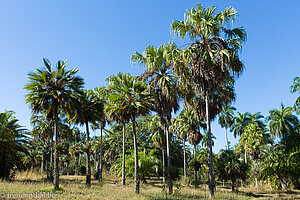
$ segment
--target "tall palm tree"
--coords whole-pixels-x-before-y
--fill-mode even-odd
[[[131,60],[133,63],[137,63],[146,66],[146,71],[139,77],[147,81],[151,91],[155,94],[156,106],[154,106],[154,110],[158,115],[164,131],[166,136],[167,154],[167,160],[168,164],[167,167],[169,187],[169,193],[173,193],[173,188],[171,176],[170,171],[171,166],[170,151],[170,142],[169,125],[171,121],[171,115],[172,111],[177,111],[179,107],[178,102],[178,97],[176,89],[176,80],[171,70],[172,64],[174,59],[173,56],[173,52],[177,49],[176,45],[172,43],[168,43],[167,45],[161,45],[157,48],[153,46],[147,46],[142,54],[137,52],[132,55]]]
[[[98,100],[98,99],[95,95],[92,90],[85,90],[79,93],[78,94],[78,95],[75,112],[75,122],[76,124],[85,125],[86,127],[86,157],[87,155],[86,162],[86,185],[89,186],[91,185],[91,176],[90,157],[90,144],[89,123],[96,124],[96,122],[100,120],[103,116],[103,111],[104,107],[103,102]]]
[[[218,121],[222,128],[225,128],[225,132],[226,148],[228,151],[229,147],[228,138],[227,129],[230,128],[234,121],[234,112],[236,109],[236,108],[229,105],[226,105],[222,107],[222,111],[219,117]]]
[[[153,142],[157,147],[161,148],[162,152],[162,156],[163,172],[163,182],[165,185],[165,154],[166,138],[164,133],[159,122],[158,116],[156,114],[155,117],[154,115],[148,125],[149,130],[152,131],[151,135],[149,136]]]
[[[102,166],[103,148],[103,140],[102,142],[103,136],[103,130],[105,127],[107,121],[107,117],[105,114],[105,109],[101,111],[104,112],[102,116],[99,120],[100,134],[100,157],[98,170],[99,177],[99,181],[103,180],[102,179]],[[104,109],[107,103],[108,94],[108,90],[104,87],[97,87],[99,88],[95,88],[94,91],[95,96],[98,98],[99,103],[104,103]]]
[[[269,123],[270,135],[273,137],[277,137],[282,138],[284,142],[287,135],[292,134],[294,133],[295,127],[299,127],[299,121],[297,117],[298,116],[293,115],[293,108],[291,107],[285,107],[282,102],[280,106],[281,108],[280,110],[274,109],[270,111],[270,116],[266,118]]]
[[[206,108],[205,108],[207,128],[208,138],[208,149],[210,157],[209,162],[209,197],[210,199],[214,198],[214,193],[215,183],[213,169],[213,157],[211,141],[210,111],[209,106],[213,95],[216,91],[217,86],[228,81],[228,77],[237,76],[243,71],[243,64],[240,60],[238,54],[239,50],[246,39],[246,34],[244,28],[240,27],[229,29],[230,23],[234,24],[237,16],[237,11],[230,7],[227,8],[223,11],[216,13],[216,7],[212,6],[204,9],[199,3],[197,7],[189,10],[185,13],[185,17],[183,21],[174,20],[171,26],[172,31],[183,39],[187,36],[194,42],[189,47],[181,52],[176,71],[180,78],[190,80],[196,95],[197,95],[205,101]]]
[[[118,75],[109,77],[108,80],[111,84],[107,87],[111,90],[111,94],[109,98],[109,101],[114,103],[109,106],[110,113],[114,116],[118,115],[118,113],[122,114],[126,113],[130,118],[132,122],[133,132],[134,145],[135,159],[135,193],[139,193],[139,182],[140,184],[138,168],[139,167],[138,160],[137,144],[136,129],[136,117],[147,114],[149,113],[149,109],[155,101],[153,101],[146,84],[144,82],[140,81],[135,77],[128,74],[123,74],[119,73]]]
[[[59,143],[59,135],[58,124],[60,120],[59,115],[63,112],[72,115],[72,111],[73,103],[75,100],[74,95],[80,91],[84,84],[83,79],[76,75],[79,69],[66,70],[66,62],[58,61],[56,68],[52,68],[50,63],[48,59],[43,59],[45,67],[38,69],[34,72],[28,74],[30,82],[23,87],[29,92],[26,96],[26,103],[29,104],[33,114],[45,113],[48,120],[52,121],[54,125],[55,143],[56,148]],[[59,159],[58,150],[59,149],[55,148],[54,163],[54,178],[53,182],[54,186],[54,190],[59,190]]]

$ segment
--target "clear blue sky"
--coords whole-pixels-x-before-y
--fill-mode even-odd
[[[138,75],[143,71],[142,67],[130,65],[130,57],[135,50],[141,52],[148,44],[157,46],[168,41],[176,41],[179,47],[183,43],[170,33],[170,24],[173,19],[182,20],[185,11],[200,2],[204,7],[215,5],[220,11],[229,6],[236,8],[239,13],[238,25],[244,25],[248,35],[248,40],[243,49],[241,57],[245,64],[246,69],[241,77],[236,83],[237,100],[234,106],[241,112],[248,111],[252,113],[260,111],[266,116],[271,108],[279,108],[281,101],[286,105],[292,105],[297,95],[290,94],[289,89],[295,76],[299,76],[300,59],[298,59],[300,42],[299,36],[300,30],[299,0],[280,1],[276,0],[254,0],[250,1],[234,0],[208,0],[196,1],[188,0],[176,1],[166,0],[136,1],[132,0],[108,1],[51,0],[46,1],[34,0],[0,1],[0,86],[0,112],[7,110],[14,110],[22,125],[31,128],[30,121],[31,112],[25,102],[26,91],[22,89],[28,81],[27,74],[43,65],[42,58],[49,58],[54,65],[58,60],[66,60],[69,68],[80,68],[79,75],[85,79],[86,88],[93,88],[104,84],[107,77],[120,71]],[[212,129],[216,139],[214,150],[216,152],[225,147],[224,132],[217,123],[213,123]],[[230,140],[232,144],[236,142],[230,133]]]

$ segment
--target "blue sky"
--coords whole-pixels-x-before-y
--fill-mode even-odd
[[[237,100],[234,106],[241,112],[248,111],[252,113],[261,111],[266,117],[270,109],[279,108],[281,101],[286,105],[292,105],[297,95],[288,92],[294,77],[299,76],[300,59],[298,59],[300,42],[299,37],[300,28],[299,24],[300,18],[299,14],[300,0],[283,1],[271,0],[258,1],[224,0],[210,0],[194,1],[190,0],[174,1],[169,0],[135,1],[97,1],[53,0],[49,1],[29,0],[10,1],[0,1],[0,95],[0,112],[7,110],[14,110],[18,119],[20,119],[20,124],[30,128],[30,121],[31,112],[25,102],[26,91],[22,88],[28,81],[27,73],[43,66],[42,58],[47,58],[54,64],[59,60],[66,60],[69,68],[79,68],[79,75],[85,79],[86,88],[93,88],[104,84],[107,77],[118,72],[128,72],[134,75],[140,74],[144,69],[140,66],[133,66],[130,62],[130,57],[134,51],[142,51],[148,45],[158,46],[169,41],[174,41],[180,46],[185,43],[170,33],[170,24],[173,19],[182,20],[185,11],[200,2],[204,7],[215,5],[219,11],[229,6],[234,7],[239,13],[239,19],[237,25],[243,25],[247,31],[248,39],[243,49],[241,56],[246,68],[243,74],[236,83]],[[217,123],[213,123],[212,129],[216,139],[214,150],[216,152],[225,147],[224,132]],[[229,140],[234,144],[237,140],[230,134]]]

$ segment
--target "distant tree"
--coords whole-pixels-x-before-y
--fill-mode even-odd
[[[226,105],[222,107],[222,111],[219,117],[218,121],[222,128],[225,128],[225,132],[226,148],[228,151],[229,147],[228,138],[227,129],[231,127],[234,121],[234,112],[236,109],[236,108],[229,105]]]
[[[232,191],[236,190],[235,189],[235,183],[238,178],[245,179],[247,175],[248,167],[248,165],[242,162],[239,158],[237,154],[235,154],[233,150],[222,150],[219,155],[217,160],[216,169],[217,167],[217,172],[220,178],[228,180],[231,180],[232,184]]]
[[[77,98],[76,109],[74,110],[75,114],[73,115],[77,118],[74,119],[76,124],[85,125],[86,129],[86,181],[86,185],[89,186],[91,185],[91,176],[90,157],[90,140],[89,127],[89,123],[96,124],[96,122],[100,120],[103,116],[103,111],[104,107],[103,102],[98,100],[98,99],[93,92],[94,91],[89,90],[85,90],[81,92],[79,92]]]
[[[293,81],[293,85],[292,85],[290,90],[292,94],[293,93],[298,93],[299,95],[300,91],[300,77],[295,77]],[[300,111],[300,95],[295,101],[294,106],[298,113],[299,115]]]
[[[293,134],[296,127],[299,126],[299,121],[297,117],[298,116],[293,115],[293,108],[291,107],[285,107],[281,102],[281,109],[279,110],[275,109],[270,111],[270,116],[266,118],[269,122],[270,135],[273,137],[277,137],[281,138],[284,142],[288,134]]]

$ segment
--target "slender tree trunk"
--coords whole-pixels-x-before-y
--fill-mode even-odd
[[[163,184],[165,184],[165,154],[163,146],[162,149],[162,157],[163,171]]]
[[[255,179],[256,189],[258,189],[258,181],[256,176]]]
[[[103,180],[102,179],[102,160],[103,148],[102,144],[103,146],[102,140],[103,130],[101,125],[100,128],[100,159],[99,163],[100,161],[99,174],[99,181]]]
[[[223,187],[225,187],[225,180],[223,178]]]
[[[235,188],[234,185],[235,187],[235,182],[233,180],[232,183],[232,191],[236,190],[235,189]]]
[[[183,140],[183,144],[184,158],[184,179],[186,182],[186,153],[185,140]]]
[[[282,189],[285,190],[285,184],[282,176],[280,175],[278,175]]]
[[[195,175],[194,173],[195,179],[195,185],[196,187],[197,177],[196,164],[197,161],[196,156],[196,144],[194,144],[194,169]]]
[[[45,160],[45,173],[48,179],[48,165],[47,167],[48,163],[47,158]]]
[[[225,133],[226,145],[226,149],[229,150],[228,136],[227,129],[226,127],[225,129]]]
[[[89,188],[91,184],[91,175],[90,160],[90,151],[89,136],[89,129],[88,122],[84,123],[86,124],[86,133],[87,131],[86,138],[86,152],[87,156],[86,161],[86,184]]]
[[[54,131],[55,133],[55,144],[54,161],[54,178],[53,180],[54,190],[59,190],[59,154],[57,146],[59,144],[59,140],[58,125],[58,120],[56,115],[55,117]]]
[[[214,199],[215,179],[214,176],[213,156],[212,147],[211,130],[210,119],[209,106],[209,102],[208,97],[207,95],[205,99],[206,109],[206,120],[207,124],[208,144],[209,162],[209,199]]]
[[[167,147],[167,165],[168,163],[167,170],[168,175],[169,189],[169,193],[172,194],[173,192],[173,188],[171,176],[170,169],[171,165],[170,154],[170,147],[169,132],[169,126],[167,123],[165,126],[166,139]]]
[[[245,158],[245,162],[247,165],[247,148],[245,144],[244,146],[245,156],[244,154]]]
[[[139,182],[140,184],[139,175],[139,169],[138,158],[137,141],[136,134],[135,121],[135,117],[132,117],[133,133],[134,140],[134,144],[135,160],[135,193],[139,194]]]
[[[42,154],[41,168],[41,175],[43,175],[44,161],[44,154]]]
[[[78,175],[79,167],[79,156],[76,156],[75,154],[75,175]]]
[[[50,172],[49,177],[50,181],[53,181],[53,135],[51,138],[50,156]]]
[[[67,159],[66,172],[67,176],[69,176],[69,163],[70,161],[69,156],[68,154]]]
[[[126,129],[126,125],[127,124],[123,123],[123,148],[122,163],[122,184],[125,185],[125,137]]]

